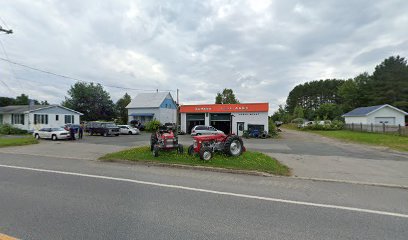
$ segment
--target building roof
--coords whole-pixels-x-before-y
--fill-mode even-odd
[[[81,113],[76,111],[62,106],[56,105],[32,105],[31,107],[28,105],[9,105],[11,106],[0,107],[0,113],[25,113],[37,111],[43,109],[51,108],[54,107],[58,107],[77,113],[81,115],[84,115]]]
[[[408,113],[404,111],[392,106],[388,104],[382,104],[384,105],[371,106],[367,107],[363,107],[357,108],[341,116],[346,117],[351,117],[366,116],[379,110],[385,107],[389,107],[404,114],[404,115],[408,115]]]
[[[154,93],[139,93],[130,103],[126,108],[156,108],[160,107],[161,104],[168,95],[172,98],[170,93],[168,92],[156,92]]]

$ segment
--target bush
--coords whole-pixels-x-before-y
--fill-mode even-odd
[[[12,126],[13,125],[7,124],[0,124],[0,134],[9,135],[14,135],[27,134],[27,131],[25,130],[20,129]]]
[[[145,125],[145,130],[150,131],[156,131],[161,125],[161,124],[159,120],[154,120],[147,122]]]
[[[298,124],[303,124],[304,123],[304,119],[302,118],[296,118],[292,120],[291,123]]]
[[[321,130],[326,131],[339,130],[343,129],[344,125],[343,121],[335,120],[329,123],[323,124],[319,124],[319,121],[315,121],[315,123],[311,125],[305,127],[302,129],[309,130]]]
[[[271,118],[269,118],[268,123],[268,133],[271,137],[275,137],[279,135],[278,134],[277,128],[275,124]]]

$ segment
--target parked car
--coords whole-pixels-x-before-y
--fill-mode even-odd
[[[98,134],[105,136],[105,137],[111,135],[119,136],[119,127],[115,124],[111,122],[88,122],[85,130],[87,132],[91,135]]]
[[[70,136],[69,131],[68,131],[63,128],[42,128],[42,129],[34,131],[33,134],[33,135],[36,139],[40,139],[40,138],[56,140],[61,139],[70,139]]]
[[[140,130],[129,125],[118,125],[120,134],[125,134],[134,135],[132,134],[136,135],[140,134]]]
[[[224,132],[217,129],[211,126],[199,125],[195,126],[194,126],[191,131],[191,136],[203,135],[220,134],[220,133],[224,134]]]
[[[331,124],[331,121],[329,120],[326,120],[322,121],[307,121],[302,124],[299,124],[298,127],[301,128],[302,128],[316,124],[321,125]]]

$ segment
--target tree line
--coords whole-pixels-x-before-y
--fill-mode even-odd
[[[382,61],[375,69],[371,75],[366,72],[348,80],[340,79],[334,79],[318,80],[309,82],[295,86],[289,93],[285,106],[279,106],[279,108],[272,116],[273,120],[288,122],[296,118],[305,118],[310,120],[317,119],[341,119],[341,115],[358,107],[388,104],[392,105],[405,111],[408,111],[408,64],[405,58],[398,56],[392,56]]]
[[[12,105],[29,105],[30,100],[27,94],[22,94],[21,95],[14,98],[10,97],[0,97],[0,107],[2,107]],[[46,100],[44,101],[40,101],[33,99],[33,103],[36,105],[49,105],[49,104]]]

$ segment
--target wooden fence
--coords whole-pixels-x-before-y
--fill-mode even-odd
[[[354,131],[367,132],[386,133],[395,134],[408,136],[408,127],[399,125],[397,126],[388,125],[384,124],[365,124],[359,123],[361,124],[350,123],[352,124],[345,124],[343,128],[349,130]]]

